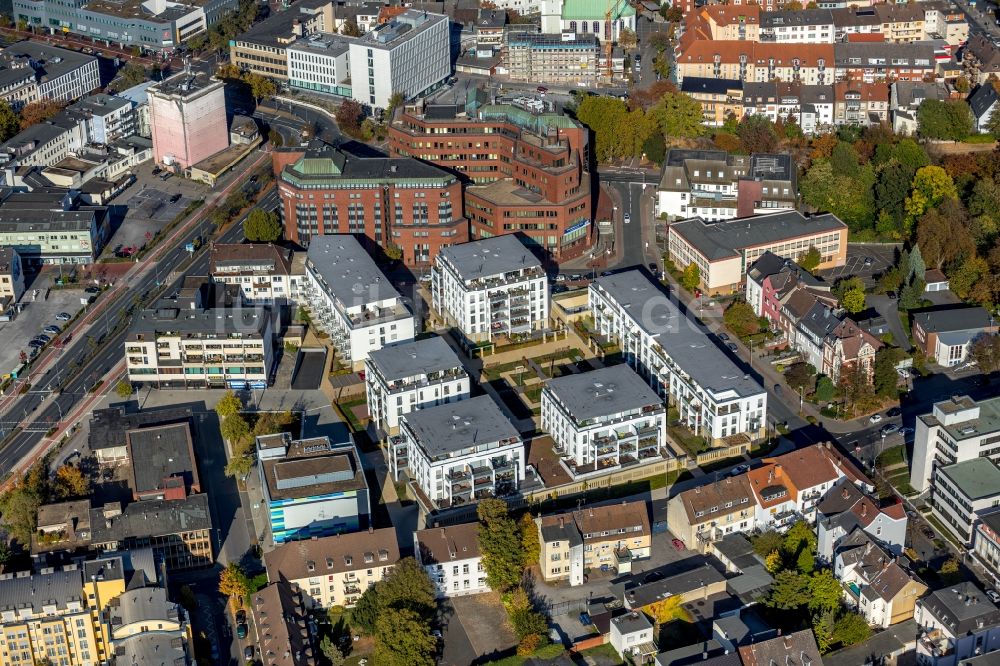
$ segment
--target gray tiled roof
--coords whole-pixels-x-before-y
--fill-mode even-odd
[[[962,308],[942,309],[919,313],[914,316],[914,323],[918,325],[927,333],[935,333],[970,330],[989,327],[992,322],[996,324],[984,307],[964,307]]]
[[[567,375],[551,379],[546,387],[570,413],[577,423],[592,419],[652,406],[662,408],[662,399],[627,364],[620,364],[586,372]]]
[[[467,449],[500,441],[520,438],[518,431],[503,413],[490,396],[485,395],[441,405],[406,414],[402,418],[418,439],[419,445],[431,459]]]
[[[84,606],[82,571],[75,569],[18,576],[14,573],[11,578],[0,577],[0,610],[16,610],[20,608],[32,608],[35,613],[41,613],[43,606],[51,604],[64,610],[69,602],[77,602]]]
[[[986,597],[983,591],[971,582],[966,581],[933,592],[917,602],[941,622],[953,636],[961,636],[978,627],[980,622],[984,628],[1000,625],[1000,609]]]
[[[182,500],[146,500],[131,503],[124,508],[121,514],[105,520],[102,508],[91,508],[92,543],[99,544],[151,537],[206,530],[212,527],[207,495],[203,494],[194,494]]]
[[[671,233],[677,233],[693,246],[710,261],[739,256],[740,250],[825,231],[834,231],[847,228],[845,224],[833,214],[824,214],[806,217],[796,210],[710,223],[698,217],[678,222],[670,227]]]

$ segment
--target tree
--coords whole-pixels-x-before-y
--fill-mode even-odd
[[[825,375],[818,378],[814,396],[817,401],[822,403],[826,403],[832,400],[835,394],[835,387],[831,378]]]
[[[379,612],[378,599],[377,584],[366,589],[353,607],[348,610],[347,620],[350,625],[367,635],[373,635],[375,631],[375,627]]]
[[[770,593],[765,602],[768,607],[784,610],[799,610],[808,605],[811,598],[810,577],[791,570],[778,571],[775,576]]]
[[[833,642],[843,647],[854,645],[866,641],[871,637],[872,631],[865,618],[856,613],[850,612],[845,612],[837,618],[834,624],[832,635]]]
[[[776,550],[768,554],[765,558],[765,567],[770,574],[775,575],[783,566],[783,562],[780,553]]]
[[[673,595],[648,605],[643,610],[657,626],[667,624],[684,616],[685,611],[682,606],[683,597],[679,595]]]
[[[637,38],[635,32],[627,28],[625,28],[619,31],[618,44],[623,50],[630,50],[635,48],[637,44]]]
[[[253,465],[254,460],[252,456],[245,453],[240,453],[232,457],[227,463],[224,469],[224,473],[228,476],[238,479],[245,479],[251,470]]]
[[[680,280],[681,286],[685,288],[687,291],[692,292],[697,288],[701,281],[700,270],[696,263],[692,262],[685,267]]]
[[[279,216],[276,212],[259,209],[252,209],[243,224],[244,234],[247,240],[253,242],[265,242],[269,243],[277,241],[281,236],[283,230],[281,224]]]
[[[803,362],[799,362],[791,365],[785,372],[785,379],[790,387],[797,390],[800,389],[807,393],[812,390],[816,373],[815,367],[810,364]]]
[[[907,220],[906,234],[910,232],[913,222],[929,209],[938,205],[946,198],[957,199],[957,190],[951,178],[943,168],[935,165],[919,168],[914,177],[911,194],[905,201]]]
[[[385,109],[385,117],[388,122],[390,122],[396,109],[402,106],[405,101],[405,95],[401,92],[397,91],[392,94]]]
[[[143,66],[135,62],[130,61],[120,70],[116,79],[110,84],[109,88],[115,92],[119,92],[140,84],[147,80],[147,72]]]
[[[941,205],[926,212],[917,222],[916,235],[918,244],[911,256],[911,265],[915,256],[919,256],[922,264],[925,258],[930,265],[940,269],[947,264],[952,264],[974,254],[976,250],[975,241],[972,236],[964,206],[957,199],[946,199]],[[914,271],[918,278],[924,279],[925,266],[923,271]]]
[[[926,266],[918,243],[908,255],[908,278],[915,278],[922,281],[925,281]]]
[[[351,37],[362,37],[362,32],[356,21],[352,19],[347,19],[342,26],[340,31],[343,35]]]
[[[123,399],[126,399],[132,395],[134,391],[131,383],[126,379],[120,379],[115,386],[115,391],[118,396]]]
[[[707,130],[703,123],[703,111],[700,103],[689,95],[678,92],[667,92],[650,111],[657,125],[665,137],[690,138],[696,138],[704,135]],[[644,135],[639,143],[640,146],[645,139]]]
[[[971,110],[966,102],[962,100],[947,101],[932,99],[925,99],[920,105],[918,112],[919,133],[924,138],[943,140],[961,141],[970,135],[973,130],[974,120]]]
[[[43,495],[26,483],[19,483],[11,490],[0,497],[0,523],[7,532],[16,540],[23,545],[30,545],[31,537],[35,530],[37,522],[37,512],[43,501]]]
[[[970,345],[969,354],[970,359],[976,363],[980,372],[988,374],[1000,370],[1000,335],[992,334],[981,334],[974,339]]]
[[[198,606],[198,601],[192,589],[189,585],[185,584],[180,587],[179,592],[179,602],[182,607],[189,611],[194,611]]]
[[[815,568],[815,559],[813,553],[807,549],[805,549],[800,552],[796,562],[796,569],[800,572],[798,573],[807,574],[812,573]]]
[[[755,553],[762,557],[766,558],[769,554],[780,550],[784,543],[784,536],[774,530],[767,530],[750,538]]]
[[[430,634],[428,624],[414,611],[404,608],[396,608],[390,607],[381,612],[376,621],[376,643],[373,662],[382,666],[434,666],[435,662],[434,654],[437,647],[437,639]]]
[[[540,540],[538,534],[538,529],[530,513],[525,512],[519,521],[519,525],[523,555],[523,567],[528,568],[538,563],[540,552]]]
[[[855,178],[835,174],[829,160],[821,159],[815,161],[802,180],[800,188],[804,199],[807,203],[821,211],[833,213],[849,224],[852,230],[856,230],[869,227],[874,216],[875,206],[873,191],[876,176],[870,163],[860,168],[859,176]]]
[[[830,161],[831,167],[835,175],[856,178],[860,175],[860,169],[859,165],[860,159],[858,153],[852,145],[843,141],[839,141],[834,147],[831,152]]]
[[[897,389],[899,377],[895,367],[903,358],[905,354],[902,350],[894,347],[884,347],[876,352],[875,360],[873,366],[873,382],[876,394],[883,397],[895,397],[899,394]]]
[[[244,82],[250,87],[251,93],[254,98],[258,103],[262,100],[273,97],[277,91],[276,84],[270,79],[257,73],[247,73],[244,78]]]
[[[364,116],[364,111],[360,104],[354,100],[345,100],[337,109],[335,116],[336,121],[341,131],[349,135],[354,136],[359,133],[361,122]]]
[[[864,289],[852,288],[845,291],[840,301],[841,306],[849,313],[854,314],[861,312],[866,308],[866,299]]]
[[[843,589],[840,583],[834,576],[830,569],[824,569],[813,574],[810,579],[809,584],[810,593],[809,608],[813,611],[831,611],[839,608]]]
[[[327,659],[331,666],[343,666],[345,663],[345,658],[339,647],[332,641],[329,636],[324,636],[320,643],[320,650]]]
[[[214,409],[219,417],[224,419],[234,415],[238,414],[242,411],[243,407],[241,400],[236,396],[232,390],[228,390],[219,401]]]
[[[388,608],[402,609],[414,612],[427,623],[431,621],[436,611],[436,596],[434,586],[423,567],[411,556],[399,561],[385,578],[378,583],[377,597],[379,610],[384,613]]]
[[[495,591],[504,592],[517,586],[520,582],[523,574],[525,558],[520,534],[517,524],[509,518],[506,503],[499,499],[490,498],[481,501],[477,509],[480,524],[478,530],[478,541],[488,585]]]
[[[250,592],[250,586],[249,579],[244,570],[238,563],[231,562],[219,573],[218,591],[225,597],[235,600],[243,600]]]
[[[654,132],[645,140],[642,146],[642,152],[649,161],[658,164],[662,164],[666,154],[666,146],[663,134],[659,132]]]
[[[0,100],[0,141],[6,141],[14,136],[19,132],[20,128],[19,118],[10,105],[7,100]]]
[[[402,259],[403,255],[403,251],[401,247],[393,243],[388,243],[383,250],[387,259],[391,261],[398,261]]]
[[[729,329],[738,337],[743,338],[758,333],[761,328],[760,321],[749,304],[741,300],[736,300],[724,312],[724,322]]]
[[[223,437],[233,445],[244,442],[251,435],[251,430],[247,421],[239,413],[225,418],[222,423],[220,430]]]
[[[53,483],[53,491],[56,497],[61,500],[74,499],[86,497],[90,494],[90,481],[79,467],[67,463],[57,469]]]
[[[23,107],[20,112],[20,129],[24,130],[36,124],[44,122],[54,116],[66,106],[66,102],[50,99],[43,99],[28,104]]]
[[[273,128],[268,131],[268,140],[272,146],[272,147],[277,148],[282,147],[284,141],[282,135],[275,129]]]
[[[817,543],[817,536],[808,523],[803,520],[799,520],[790,527],[785,535],[784,542],[782,547],[784,551],[796,559],[803,550],[807,550],[815,552]]]
[[[996,138],[1000,139],[1000,106],[995,106],[987,121],[986,130]]]
[[[818,267],[822,260],[822,256],[819,250],[815,246],[810,245],[807,251],[799,256],[797,262],[800,267],[810,273],[813,273]]]
[[[762,152],[773,152],[778,145],[778,138],[773,123],[762,115],[754,114],[743,117],[736,129],[736,133],[740,140],[743,152],[750,154]]]

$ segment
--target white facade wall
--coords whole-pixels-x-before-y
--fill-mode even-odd
[[[286,51],[289,84],[295,87],[337,95],[339,87],[350,77],[349,49],[332,49],[325,51],[315,48],[310,48],[306,43],[298,47],[293,44]]]
[[[90,92],[100,88],[100,78],[97,58],[90,58],[80,67],[59,77],[49,79],[38,83],[38,99],[49,99],[65,101],[71,101],[83,96]]]
[[[470,396],[470,380],[462,365],[456,366],[454,375],[445,375],[431,379],[424,372],[404,379],[387,382],[368,360],[366,364],[365,380],[369,414],[376,427],[391,432],[398,428],[401,416],[416,410],[462,400]]]
[[[1000,506],[1000,488],[991,496],[973,499],[964,494],[945,474],[937,473],[932,484],[931,496],[933,512],[951,532],[962,539],[963,543],[971,545],[974,539],[973,528],[978,518],[978,513],[988,509]]]
[[[983,456],[1000,465],[1000,431],[980,432],[975,428],[983,407],[989,408],[989,404],[981,406],[977,404],[967,409],[943,411],[936,403],[931,414],[916,417],[910,483],[920,493],[930,488],[935,467],[960,462]],[[957,441],[948,432],[944,426],[953,426],[965,431],[963,436]]]
[[[795,25],[786,25],[770,27],[761,29],[762,39],[766,31],[771,37],[768,41],[779,43],[798,43],[803,44],[820,43],[833,44],[836,40],[836,29],[833,23],[827,24]]]
[[[491,588],[486,583],[486,573],[480,556],[472,558],[458,559],[445,563],[430,563],[423,565],[435,587],[439,598],[446,598],[491,592]]]

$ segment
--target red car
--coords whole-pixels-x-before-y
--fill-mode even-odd
[[[672,540],[672,542],[673,546],[679,551],[683,551],[685,550],[685,546],[683,542],[679,539],[676,538]]]

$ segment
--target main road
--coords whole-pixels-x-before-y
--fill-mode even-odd
[[[15,428],[21,429],[0,444],[0,476],[5,476],[16,469],[23,471],[23,463],[28,462],[36,448],[46,440],[48,431],[59,426],[83,405],[84,411],[99,401],[104,389],[110,389],[124,370],[123,345],[132,316],[136,310],[147,305],[148,298],[161,286],[171,287],[183,278],[175,273],[181,269],[197,274],[208,274],[208,252],[205,244],[193,260],[186,246],[211,235],[215,227],[203,214],[201,219],[173,238],[167,250],[155,260],[155,264],[129,281],[123,293],[106,293],[95,307],[100,308],[92,319],[90,335],[78,335],[63,349],[48,352],[58,355],[50,368],[29,376],[30,389],[7,405],[0,416],[0,433],[7,435]],[[218,238],[218,242],[241,242],[244,215]],[[272,189],[254,207],[277,207],[277,189]],[[94,354],[66,381],[70,360],[84,358]],[[242,178],[236,175],[231,185],[242,184]],[[256,160],[242,174],[257,166]],[[82,419],[83,413],[74,415]]]

